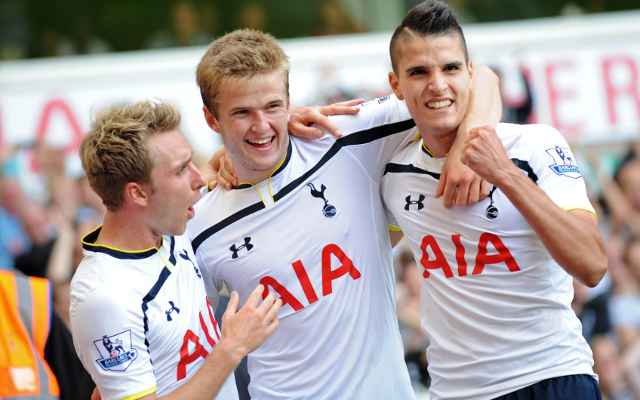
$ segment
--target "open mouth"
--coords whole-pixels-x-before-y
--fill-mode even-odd
[[[271,136],[273,137],[258,139],[251,140],[247,140],[245,141],[253,146],[259,146],[257,147],[265,146],[269,145],[275,138],[275,136]]]
[[[444,101],[429,102],[425,105],[429,108],[433,110],[440,110],[445,108],[451,105],[453,101],[449,100],[442,100]]]

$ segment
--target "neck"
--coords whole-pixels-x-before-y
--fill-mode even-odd
[[[277,168],[277,166],[273,168],[268,170],[257,170],[247,167],[246,170],[241,172],[240,170],[236,168],[236,171],[238,175],[238,180],[239,184],[248,182],[255,185],[269,178],[269,177]]]
[[[255,185],[269,178],[283,163],[287,156],[287,152],[285,152],[275,165],[271,168],[262,170],[253,168],[236,158],[232,157],[232,162],[235,168],[235,171],[237,175],[239,184],[248,182]]]
[[[429,150],[435,158],[444,158],[448,154],[456,139],[457,129],[447,134],[431,134],[428,129],[423,129],[419,127],[422,139],[424,144]]]
[[[103,245],[126,251],[140,251],[155,247],[159,248],[162,240],[162,236],[154,233],[152,229],[141,221],[138,214],[130,211],[120,210],[116,212],[107,211],[102,228],[95,244]]]

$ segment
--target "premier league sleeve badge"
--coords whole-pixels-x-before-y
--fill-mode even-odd
[[[575,179],[581,178],[581,174],[575,162],[574,156],[569,148],[565,148],[558,146],[545,150],[551,157],[554,163],[548,166],[557,174],[566,176]]]
[[[115,371],[125,371],[129,366],[137,357],[138,353],[136,349],[132,348],[131,337],[131,329],[111,336],[105,335],[100,339],[93,342],[102,358],[95,360],[104,370]]]

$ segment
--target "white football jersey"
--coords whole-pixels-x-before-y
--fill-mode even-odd
[[[242,184],[230,191],[216,188],[196,204],[196,217],[188,223],[188,229],[197,259],[202,267],[208,293],[215,294],[224,280],[229,289],[239,292],[241,303],[245,301],[259,282],[283,300],[279,328],[262,346],[249,355],[250,391],[251,399],[372,399],[401,400],[414,398],[404,358],[395,310],[395,287],[388,228],[379,192],[379,185],[385,166],[393,153],[413,139],[413,123],[403,103],[392,97],[375,100],[364,106],[356,117],[344,116],[335,119],[344,134],[340,139],[327,134],[320,140],[291,138],[286,158],[270,178],[256,185]]]
[[[432,382],[430,394],[432,399],[491,399],[549,378],[577,374],[588,374],[597,378],[592,369],[593,361],[591,350],[582,336],[580,323],[570,306],[573,296],[572,277],[555,262],[528,223],[500,190],[494,187],[489,197],[474,205],[445,209],[441,200],[434,197],[444,159],[435,159],[419,140],[403,148],[386,168],[382,186],[383,198],[391,226],[403,230],[414,254],[418,267],[423,273],[421,304],[421,323],[430,340],[427,355]],[[593,212],[583,181],[568,144],[556,130],[548,126],[499,124],[496,130],[510,159],[560,207],[566,210],[583,209]]]
[[[168,394],[194,375],[220,338],[220,331],[213,310],[206,297],[201,271],[196,264],[190,242],[186,236],[163,236],[162,247],[133,252],[94,244],[101,227],[83,237],[84,257],[72,280],[70,316],[74,345],[81,361],[97,385],[103,399],[137,399],[155,391],[158,397]],[[239,399],[232,373],[222,387],[216,399]]]

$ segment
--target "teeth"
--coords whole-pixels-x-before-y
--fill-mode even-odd
[[[271,142],[272,138],[272,137],[269,138],[252,140],[248,140],[248,142],[252,144],[256,144],[260,145],[261,144],[265,144]]]
[[[446,101],[441,101],[429,103],[428,102],[427,106],[432,109],[440,109],[448,106],[453,103],[452,102],[451,100],[444,100]]]

